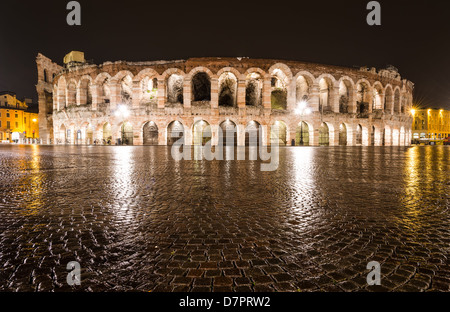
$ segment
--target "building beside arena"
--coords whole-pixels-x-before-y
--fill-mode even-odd
[[[28,144],[37,142],[39,135],[39,131],[38,114],[32,110],[31,104],[33,103],[31,99],[18,100],[16,93],[9,91],[0,91],[0,143],[13,143]]]
[[[413,120],[413,124],[412,133],[413,134],[412,141],[415,143],[423,143],[428,144],[433,142],[436,143],[443,143],[446,139],[450,137],[450,111],[443,109],[433,109],[412,109]]]
[[[203,144],[211,139],[214,146],[220,142],[220,135],[240,146],[247,145],[255,135],[266,145],[275,139],[282,145],[324,145],[405,146],[411,143],[413,83],[401,77],[393,66],[378,71],[374,68],[350,68],[292,61],[240,58],[192,58],[187,60],[165,61],[131,62],[124,61],[108,62],[98,65],[85,61],[83,52],[73,52],[65,57],[62,67],[41,54],[37,55],[40,135],[43,144],[118,144],[141,145],[170,145],[183,136],[186,144]]]

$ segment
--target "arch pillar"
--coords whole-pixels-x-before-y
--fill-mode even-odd
[[[193,127],[191,130],[191,126],[186,125],[182,125],[184,126],[184,136],[185,140],[184,141],[185,145],[189,146],[193,145]]]
[[[159,109],[163,109],[165,106],[166,91],[165,80],[163,79],[158,79],[157,98],[157,106]]]
[[[375,131],[374,136],[375,146],[382,146],[382,131],[377,127],[375,127]]]
[[[191,79],[186,78],[184,79],[183,88],[183,96],[184,108],[191,108]]]
[[[237,141],[238,146],[245,146],[245,125],[239,124],[237,126]]]
[[[332,109],[333,112],[338,113],[339,113],[339,82],[335,82],[333,85],[332,91],[331,89],[330,91],[329,98],[330,102],[329,105]]]
[[[110,94],[111,92],[110,99],[110,109],[112,110],[116,109],[120,101],[121,96],[120,95],[120,85],[116,83],[114,83],[110,85]]]
[[[319,85],[318,83],[314,83],[310,88],[310,98],[308,102],[312,112],[318,112],[319,110],[319,102],[320,102],[319,98],[320,96]]]
[[[368,96],[367,94],[368,100],[368,112],[371,113],[373,112],[373,90],[371,87],[368,91]]]
[[[348,112],[351,113],[356,114],[357,112],[357,91],[353,88],[350,90],[349,91],[350,97],[348,105],[349,109]]]
[[[368,128],[367,128],[363,126],[362,127],[362,145],[364,146],[368,146],[370,145],[369,138],[370,140],[369,136],[369,133]]]
[[[211,85],[211,105],[211,109],[218,109],[219,91],[218,78],[214,77],[212,77],[211,79],[210,77]]]
[[[245,108],[245,99],[246,85],[246,81],[241,79],[238,79],[237,90],[237,106],[240,108]]]
[[[296,107],[296,80],[292,79],[288,85],[287,92],[287,111],[293,111]]]
[[[143,132],[141,128],[142,127],[135,127],[135,125],[131,125],[133,126],[133,145],[143,145]]]
[[[132,108],[139,108],[139,106],[142,95],[140,84],[140,81],[133,81],[132,84]]]
[[[267,109],[271,109],[271,77],[269,76],[265,76],[263,82],[263,91],[262,89],[263,94],[262,103],[264,108]]]
[[[92,101],[91,110],[97,110],[100,103],[100,99],[99,94],[100,88],[98,85],[94,84],[91,86],[92,94]]]

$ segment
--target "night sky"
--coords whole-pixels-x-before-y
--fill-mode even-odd
[[[381,0],[382,14],[382,26],[368,26],[366,22],[368,0],[314,1],[250,1],[246,0],[186,1],[179,2],[167,0],[147,1],[130,0],[121,2],[90,0],[81,0],[82,14],[82,26],[68,26],[66,22],[68,1],[3,1],[0,17],[0,90],[15,91],[19,97],[30,97],[37,99],[35,88],[37,74],[35,59],[38,51],[61,64],[65,54],[73,50],[84,51],[86,58],[97,63],[120,60],[139,61],[185,59],[190,57],[219,56],[288,59],[354,67],[364,66],[382,68],[390,64],[398,68],[401,76],[416,83],[415,103],[425,107],[441,107],[450,109],[450,13],[448,1]]]

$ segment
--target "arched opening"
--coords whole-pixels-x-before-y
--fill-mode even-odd
[[[227,121],[223,121],[220,125],[221,131],[221,137],[219,138],[219,142],[222,142],[223,146],[237,146],[238,142],[237,141],[237,127],[236,125],[233,121],[229,120],[225,120]]]
[[[103,126],[103,144],[106,145],[111,145],[112,143],[112,135],[111,126],[109,123],[105,123]]]
[[[211,101],[211,84],[210,79],[207,73],[203,72],[198,72],[200,73],[195,74],[192,79],[192,96],[193,102]]]
[[[262,96],[263,80],[260,74],[258,73],[252,73],[247,76],[246,83],[246,90],[245,97],[246,105],[251,106],[261,106],[262,102]]]
[[[330,102],[331,82],[324,78],[321,78],[319,82],[319,111],[327,112],[331,112],[332,110],[331,104]]]
[[[287,142],[287,129],[286,124],[282,121],[275,121],[271,128],[271,144],[277,144],[281,146],[285,146]]]
[[[299,76],[296,81],[296,103],[299,103],[303,101],[306,102],[309,100],[310,86],[310,84],[307,79],[303,76]]]
[[[93,144],[94,137],[93,132],[93,128],[91,124],[88,124],[85,129],[86,137],[86,144],[89,145]]]
[[[393,92],[391,87],[388,87],[385,92],[385,103],[384,108],[385,106],[385,112],[391,113],[393,108]]]
[[[100,85],[100,86],[98,89],[98,93],[99,102],[102,104],[106,104],[110,103],[111,92],[110,89],[109,84],[109,80],[107,77]]]
[[[260,139],[261,133],[261,127],[259,123],[255,121],[250,121],[247,126],[245,130],[245,144],[246,146],[255,147],[259,146]]]
[[[178,103],[183,104],[184,99],[183,96],[183,87],[184,81],[182,75],[173,74],[168,77],[166,84],[167,86],[167,102],[171,104],[175,104]]]
[[[366,115],[369,111],[369,95],[370,97],[369,90],[369,86],[368,84],[364,82],[360,82],[357,86],[357,113],[361,115]]]
[[[77,89],[75,82],[74,83],[73,81],[69,83],[67,91],[67,107],[74,106],[76,105],[76,94],[77,92],[76,87]]]
[[[210,141],[212,136],[211,129],[211,128],[208,122],[207,122],[203,120],[196,122],[193,127],[193,144],[196,146],[204,146]]]
[[[405,134],[405,130],[403,126],[400,129],[400,135],[399,142],[399,146],[404,146],[406,141],[405,142],[406,137]]]
[[[126,105],[131,106],[132,98],[132,78],[128,75],[127,74],[120,82],[120,103]]]
[[[319,145],[322,146],[329,146],[329,128],[327,124],[323,122],[319,129]]]
[[[381,88],[378,84],[375,84],[373,90],[373,110],[382,110],[383,108],[383,99],[384,97],[383,92]]]
[[[362,145],[362,126],[360,125],[358,125],[356,129],[356,139],[355,141],[356,145]]]
[[[401,110],[400,105],[401,107],[400,98],[400,93],[399,89],[396,89],[394,93],[394,112],[396,113],[400,113]]]
[[[340,82],[339,93],[339,112],[342,113],[348,113],[349,111],[350,95],[351,85],[346,81],[342,81]]]
[[[120,144],[125,145],[133,145],[133,128],[131,123],[129,122],[125,122],[122,124],[121,131],[121,140]]]
[[[272,109],[276,109],[287,110],[287,83],[288,83],[286,75],[279,69],[274,69],[271,79],[271,105]]]
[[[68,144],[67,135],[67,130],[64,124],[60,126],[60,127],[59,135],[60,143],[64,144]]]
[[[92,104],[92,99],[91,82],[89,79],[83,78],[85,79],[81,80],[80,87],[80,91],[79,89],[80,95],[79,94],[80,99],[80,105],[88,105]]]
[[[82,132],[81,130],[77,130],[76,135],[76,139],[75,144],[78,145],[82,144]]]
[[[143,128],[143,145],[158,145],[158,128],[155,122],[151,121],[145,124]]]
[[[370,144],[371,146],[375,146],[375,132],[376,130],[374,126],[372,126],[370,136]]]
[[[400,110],[403,115],[406,111],[407,103],[407,98],[405,97],[401,97],[401,108]]]
[[[296,130],[296,134],[295,145],[300,146],[308,146],[310,145],[309,140],[309,125],[305,122],[301,121],[303,122],[300,122]]]
[[[58,102],[57,109],[60,110],[66,107],[67,106],[66,93],[66,84],[64,79],[59,79],[57,89],[57,100]]]
[[[219,106],[232,107],[236,106],[237,98],[237,78],[233,73],[229,72],[225,72],[220,76],[218,81],[219,83]]]
[[[167,145],[171,146],[175,144],[175,143],[180,144],[184,144],[184,127],[182,123],[178,121],[174,121],[169,124],[169,125],[167,129]]]
[[[152,79],[147,76],[142,79],[140,83],[141,91],[141,98],[140,102],[145,104],[149,103],[150,104],[156,104],[157,100],[157,95],[158,91],[157,84],[157,80],[156,78]]]
[[[386,146],[386,129],[383,129],[382,136],[382,146]]]
[[[44,82],[48,82],[48,76],[47,71],[45,68],[43,72],[44,76]]]
[[[344,123],[340,125],[339,130],[339,145],[343,146],[347,146],[347,128],[345,124]]]

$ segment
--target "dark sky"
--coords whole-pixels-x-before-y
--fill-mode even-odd
[[[93,59],[95,63],[120,60],[138,61],[182,59],[203,56],[241,56],[298,60],[345,66],[365,66],[383,68],[389,64],[395,65],[403,76],[416,84],[415,101],[421,105],[450,108],[450,13],[448,1],[381,0],[382,16],[382,26],[368,26],[366,22],[368,0],[305,0],[288,1],[278,0],[266,1],[230,0],[190,1],[156,0],[139,1],[135,0],[119,1],[81,0],[82,14],[82,26],[68,26],[66,22],[68,1],[16,1],[2,1],[0,20],[0,90],[13,90],[20,96],[37,97],[35,89],[36,75],[35,56],[40,52],[61,64],[64,55],[72,50],[84,51],[87,59]]]

